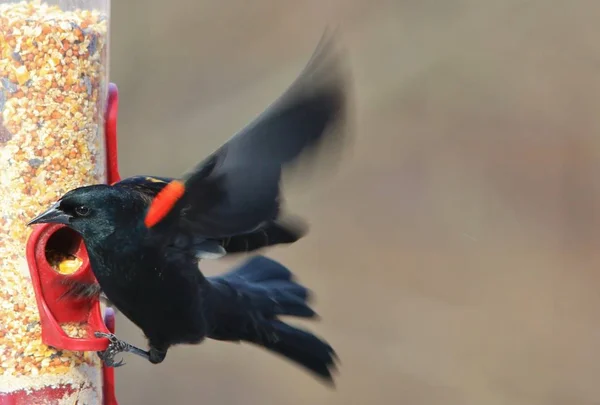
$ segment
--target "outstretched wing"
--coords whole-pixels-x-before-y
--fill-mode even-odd
[[[325,139],[338,141],[344,116],[346,100],[341,54],[334,51],[333,37],[324,36],[308,64],[290,88],[261,115],[181,179],[173,181],[161,190],[148,210],[145,223],[149,228],[159,225],[176,234],[181,233],[206,238],[225,238],[255,231],[265,223],[278,217],[280,204],[280,181],[283,167],[298,161],[300,157],[310,157],[309,150],[316,151]]]

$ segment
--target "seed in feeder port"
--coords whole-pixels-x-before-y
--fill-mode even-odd
[[[47,251],[46,255],[48,262],[54,270],[61,274],[65,275],[69,275],[75,273],[80,267],[83,262],[80,258],[70,254],[56,251]]]
[[[64,274],[66,275],[75,273],[80,267],[82,263],[82,260],[76,257],[68,259],[62,261],[59,265],[58,269],[59,273]]]
[[[68,336],[72,338],[83,338],[87,336],[86,323],[65,323],[60,326]],[[60,358],[66,363],[68,363],[72,360],[69,358]]]

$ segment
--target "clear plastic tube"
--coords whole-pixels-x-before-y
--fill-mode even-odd
[[[0,0],[0,294],[0,395],[21,390],[41,390],[51,387],[76,385],[80,403],[101,404],[101,365],[95,353],[62,352],[42,345],[39,318],[25,256],[25,247],[30,231],[27,222],[70,189],[83,185],[105,182],[106,162],[104,146],[104,119],[107,97],[108,73],[108,21],[110,0],[10,1]],[[64,325],[63,329],[71,336],[83,336],[88,332],[80,325]],[[69,258],[58,258],[57,271],[74,271],[77,267],[63,261]]]

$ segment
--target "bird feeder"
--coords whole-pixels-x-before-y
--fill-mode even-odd
[[[114,315],[108,311],[104,320],[98,298],[78,299],[63,295],[66,289],[65,280],[94,281],[86,251],[80,236],[61,225],[38,225],[31,230],[26,223],[71,189],[85,185],[117,181],[119,177],[116,150],[117,88],[108,84],[108,33],[109,0],[57,0],[50,2],[0,0],[0,334],[0,405],[46,405],[83,403],[91,405],[115,405],[113,370],[104,368],[96,353],[107,348],[108,340],[94,338],[94,331],[114,331]]]

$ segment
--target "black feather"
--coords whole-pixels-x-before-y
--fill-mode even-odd
[[[332,380],[332,372],[335,368],[336,353],[329,344],[308,331],[286,324],[279,320],[277,316],[289,316],[312,318],[317,314],[308,306],[309,290],[295,281],[291,272],[279,263],[262,256],[256,256],[229,273],[220,276],[206,278],[214,287],[212,301],[218,309],[218,318],[230,320],[225,323],[216,325],[209,334],[211,338],[221,340],[236,340],[245,341],[263,347],[304,367],[329,382]]]

